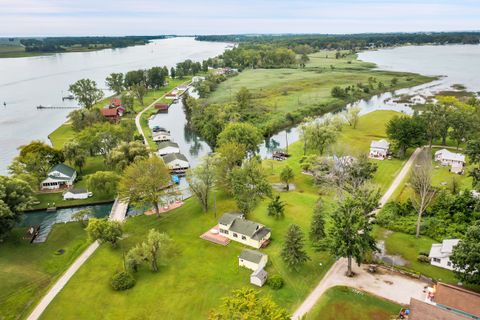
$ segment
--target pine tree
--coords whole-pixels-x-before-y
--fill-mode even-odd
[[[325,223],[323,211],[323,204],[318,200],[314,209],[311,225],[310,234],[309,234],[311,242],[320,250],[321,244],[325,237]]]
[[[284,247],[283,248],[281,254],[284,261],[287,264],[288,268],[293,270],[298,271],[299,267],[303,264],[310,259],[307,254],[304,250],[304,243],[303,234],[299,226],[294,224],[290,225],[286,235]]]
[[[280,200],[280,196],[276,195],[269,204],[267,210],[268,210],[268,214],[269,216],[273,216],[277,219],[283,218],[284,214],[284,210],[285,204],[284,202]]]

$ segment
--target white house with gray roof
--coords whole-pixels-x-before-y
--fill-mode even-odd
[[[442,243],[432,244],[431,249],[429,255],[430,260],[430,264],[439,267],[451,270],[454,270],[453,264],[450,260],[450,256],[452,255],[454,247],[459,243],[460,239],[447,239],[442,241]]]
[[[463,173],[464,169],[465,162],[465,155],[459,153],[455,153],[450,151],[446,149],[442,149],[436,152],[435,153],[435,161],[439,161],[441,165],[446,166],[451,166],[450,170],[451,172],[460,174]]]
[[[68,190],[63,193],[63,199],[66,200],[82,199],[86,199],[92,196],[94,194],[85,189],[77,189],[73,188],[73,189]]]
[[[255,248],[260,248],[267,243],[271,235],[271,229],[267,228],[263,225],[259,223],[245,219],[243,213],[225,213],[219,220],[219,233],[230,239]]]
[[[239,266],[244,267],[245,267],[254,271],[260,268],[264,268],[268,261],[268,255],[261,253],[260,251],[248,249],[244,249],[239,256]]]
[[[384,139],[382,139],[378,141],[372,141],[370,147],[369,157],[371,158],[383,160],[384,159],[388,156],[389,151],[390,143]]]
[[[180,149],[178,144],[174,142],[170,141],[166,141],[158,143],[158,149],[157,153],[159,156],[163,156],[168,154],[179,153],[180,153]]]
[[[48,190],[54,190],[72,187],[77,176],[77,172],[72,168],[64,164],[57,164],[49,171],[46,178],[41,183],[41,189]]]
[[[189,169],[190,166],[188,160],[183,154],[179,153],[170,153],[172,154],[167,154],[163,156],[162,157],[168,169],[176,173],[182,173]]]

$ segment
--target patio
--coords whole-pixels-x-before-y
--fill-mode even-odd
[[[218,225],[216,225],[216,226],[206,232],[199,237],[203,239],[223,246],[224,246],[228,245],[230,241],[228,238],[220,234]]]

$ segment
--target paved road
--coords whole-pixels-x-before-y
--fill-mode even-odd
[[[82,253],[68,269],[47,293],[38,304],[32,312],[27,319],[30,320],[37,320],[56,296],[63,288],[66,284],[77,271],[83,264],[96,250],[99,246],[98,241],[95,241]],[[73,299],[76,297],[72,297]]]
[[[354,278],[345,276],[345,271],[347,267],[347,259],[341,258],[333,265],[319,284],[296,311],[291,319],[297,320],[311,310],[321,295],[331,287],[340,286],[347,286],[367,292],[404,305],[408,304],[411,297],[424,301],[425,295],[422,290],[427,284],[419,280],[381,269],[375,274],[370,274],[365,270],[366,266],[358,267],[355,263],[352,268],[356,274]]]
[[[164,95],[161,96],[161,97],[157,99],[137,114],[135,118],[135,122],[138,132],[142,135],[144,142],[144,143],[149,149],[149,144],[142,127],[140,121],[142,114],[151,108],[163,98],[166,96]]]
[[[328,288],[339,285],[345,285],[360,289],[402,304],[408,304],[411,296],[416,297],[415,292],[406,290],[413,287],[421,287],[422,290],[425,284],[408,278],[401,277],[397,275],[388,275],[384,281],[393,281],[396,286],[386,286],[387,283],[382,282],[377,279],[372,279],[380,276],[373,276],[365,272],[361,269],[357,267],[355,271],[359,275],[352,278],[345,277],[345,273],[347,266],[346,259],[339,259],[333,265],[315,288],[301,305],[295,312],[291,319],[297,320],[310,311],[321,296]],[[417,148],[399,172],[388,189],[380,200],[379,208],[383,207],[408,174],[414,162],[422,148]],[[374,213],[378,213],[378,208]],[[418,299],[422,300],[423,296]]]

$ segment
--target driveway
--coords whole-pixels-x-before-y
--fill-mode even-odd
[[[359,268],[355,263],[352,268],[356,275],[350,278],[345,276],[347,268],[347,258],[341,258],[333,265],[318,285],[295,312],[291,319],[297,320],[310,311],[325,291],[332,287],[339,286],[346,286],[358,289],[403,305],[409,304],[411,296],[419,300],[424,300],[425,296],[423,292],[424,288],[428,284],[422,281],[402,275],[398,273],[380,269],[374,274],[368,273],[366,270],[368,266],[363,264]]]

